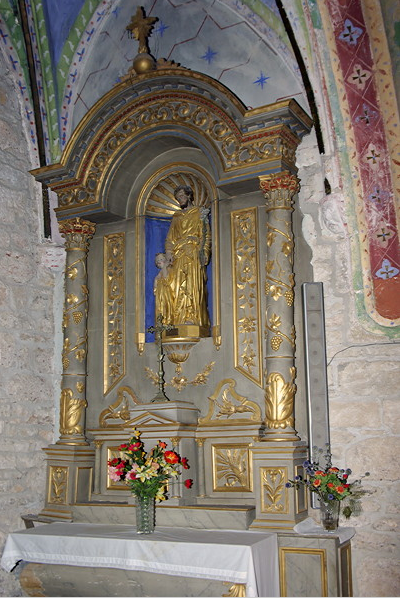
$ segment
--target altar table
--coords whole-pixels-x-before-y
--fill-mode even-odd
[[[246,596],[280,596],[279,583],[277,535],[273,533],[245,531],[209,530],[157,527],[155,533],[150,535],[137,535],[133,525],[107,525],[101,524],[56,522],[12,533],[8,536],[1,560],[1,566],[10,572],[20,560],[35,563],[72,565],[82,567],[101,567],[142,571],[153,573],[223,581],[235,584],[246,584]]]

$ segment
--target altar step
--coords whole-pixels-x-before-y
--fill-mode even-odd
[[[186,527],[200,529],[216,529],[247,530],[255,517],[255,507],[251,506],[203,505],[188,505],[182,506],[167,504],[157,504],[156,509],[156,525],[168,527]],[[126,524],[130,522],[135,523],[135,505],[126,503],[94,502],[76,504],[72,506],[72,521],[78,522]]]

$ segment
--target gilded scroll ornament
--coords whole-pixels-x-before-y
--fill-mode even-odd
[[[235,360],[235,367],[260,386],[262,379],[262,365],[260,319],[260,309],[257,238],[258,234],[256,207],[251,209],[232,212],[231,217],[232,240],[233,272],[233,288]]]
[[[238,583],[230,585],[230,582],[224,582],[223,581],[224,585],[230,586],[227,594],[222,594],[223,597],[232,598],[244,598],[246,595],[246,584],[242,584]]]
[[[49,471],[49,483],[48,502],[54,504],[67,504],[68,469],[68,467],[56,466],[50,466]]]
[[[73,392],[71,388],[65,388],[61,390],[60,411],[60,433],[69,435],[76,434],[83,434],[83,428],[80,422],[82,416],[83,410],[87,407],[87,403],[86,399],[81,399],[73,397]]]
[[[138,397],[130,387],[124,386],[118,389],[117,397],[116,401],[111,404],[100,413],[99,420],[99,424],[100,428],[123,428],[130,419],[131,418],[130,411],[131,407],[140,403]],[[109,423],[119,419],[122,420],[120,424]]]
[[[273,429],[293,427],[294,423],[293,412],[294,402],[294,398],[296,390],[296,386],[294,382],[296,370],[294,366],[290,368],[291,381],[286,382],[282,374],[275,372],[269,374],[266,383],[266,418],[265,423],[268,428]]]
[[[213,491],[236,491],[247,492],[251,491],[249,451],[248,445],[215,445],[212,447],[213,461],[213,476],[214,484]]]
[[[123,232],[104,236],[104,394],[108,393],[123,377],[125,373],[125,269],[125,236]]]
[[[261,511],[266,513],[270,512],[281,513],[287,512],[287,507],[285,501],[286,468],[264,467],[260,469],[261,479],[261,490],[262,496],[261,507]]]
[[[199,424],[209,424],[213,425],[222,420],[227,424],[235,425],[239,422],[249,421],[258,423],[261,422],[261,410],[258,404],[237,393],[235,389],[236,385],[236,381],[232,379],[222,379],[218,384],[213,394],[209,397],[209,411],[205,417],[199,419]],[[250,415],[247,418],[242,416],[246,413]]]

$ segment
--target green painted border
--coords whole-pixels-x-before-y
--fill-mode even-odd
[[[6,34],[8,34],[10,41],[10,45],[12,45],[19,59],[19,67],[23,75],[25,85],[31,104],[32,102],[31,89],[29,83],[29,73],[27,59],[25,49],[25,44],[22,29],[14,14],[13,8],[10,4],[9,0],[0,0],[0,14],[7,28]]]
[[[47,131],[49,138],[49,144],[50,162],[58,160],[61,154],[58,115],[56,97],[56,92],[52,68],[51,57],[47,34],[45,17],[41,0],[31,0],[32,14],[35,30],[42,74],[44,101],[46,109],[47,127]]]

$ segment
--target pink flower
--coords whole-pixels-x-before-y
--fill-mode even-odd
[[[113,481],[120,481],[121,479],[121,474],[122,476],[123,472],[121,472],[114,467],[110,466],[108,469],[109,478]]]

